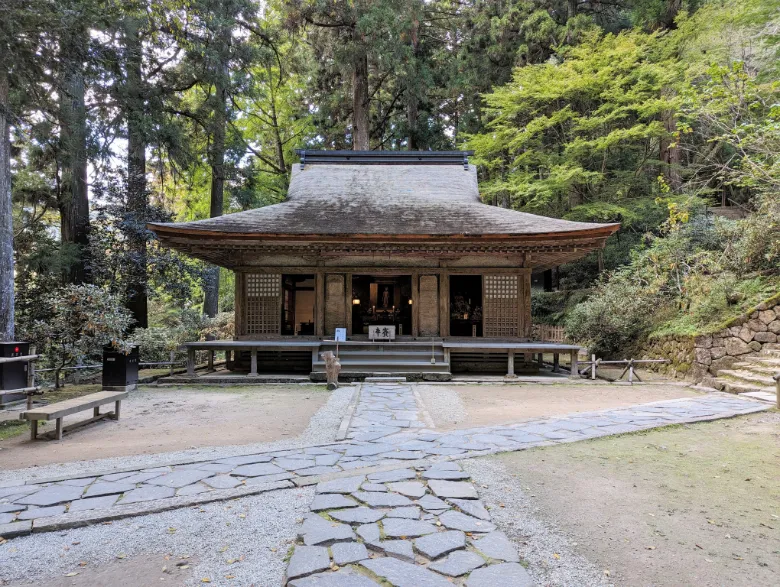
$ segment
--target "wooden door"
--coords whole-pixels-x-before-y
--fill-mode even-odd
[[[279,335],[281,326],[281,297],[282,291],[280,274],[269,274],[247,273],[246,278],[245,313],[246,317],[246,334],[252,336],[260,336]]]

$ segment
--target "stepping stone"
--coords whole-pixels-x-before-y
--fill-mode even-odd
[[[369,524],[365,524],[358,527],[356,531],[358,535],[367,543],[372,543],[380,541],[380,530],[378,524],[374,523]]]
[[[198,464],[197,469],[217,473],[227,473],[231,471],[236,465],[225,463],[207,463],[205,464]]]
[[[414,562],[415,560],[413,548],[411,542],[407,540],[383,540],[385,541],[375,542],[370,545],[372,548],[380,550],[388,556],[391,556],[400,560],[404,560],[410,562]]]
[[[338,462],[341,457],[337,454],[324,454],[326,455],[315,456],[315,464],[318,466],[330,466],[334,465]]]
[[[250,464],[239,466],[231,471],[231,475],[250,477],[254,477],[277,474],[285,473],[285,470],[271,463],[257,463],[255,464]]]
[[[10,524],[14,519],[15,521],[16,517],[15,513],[0,513],[0,526],[7,524]]]
[[[470,475],[467,473],[462,471],[446,470],[429,470],[422,473],[423,478],[429,479],[448,480],[456,480],[469,479]]]
[[[12,487],[0,488],[0,499],[6,498],[10,498],[12,496],[18,496],[18,497],[30,494],[38,491],[42,487],[33,485],[31,486],[14,486]]]
[[[451,531],[440,532],[419,538],[414,541],[415,548],[422,554],[431,559],[435,559],[442,555],[456,550],[465,548],[465,534],[460,531]]]
[[[385,514],[381,511],[362,506],[356,508],[341,510],[329,511],[328,515],[333,518],[340,521],[350,523],[358,523],[362,524],[375,522],[383,518]]]
[[[437,497],[444,498],[456,498],[477,499],[478,495],[472,483],[440,480],[432,480],[427,484],[431,490]]]
[[[345,456],[369,456],[376,455],[393,450],[393,446],[389,444],[376,443],[349,447],[345,452]]]
[[[332,480],[318,483],[316,487],[316,493],[331,493],[346,494],[356,492],[365,479],[365,476],[357,476]]]
[[[88,498],[84,498],[71,502],[68,512],[70,513],[95,509],[111,508],[116,502],[119,496],[113,495],[108,495],[106,496]]]
[[[65,505],[59,505],[57,506],[41,507],[28,509],[22,512],[17,516],[18,520],[30,520],[40,518],[48,517],[61,514],[65,512]]]
[[[3,514],[11,512],[18,512],[24,510],[27,506],[11,504],[0,504],[0,514]]]
[[[515,547],[503,532],[499,531],[494,531],[479,539],[472,539],[471,544],[480,552],[489,558],[501,561],[510,562],[519,562],[520,558]]]
[[[135,474],[135,472],[131,471],[129,472],[124,472],[105,475],[101,476],[100,479],[101,481],[114,482],[124,479],[131,476]],[[166,467],[165,472],[170,471]]]
[[[74,500],[80,498],[83,492],[83,487],[74,487],[53,485],[21,498],[14,500],[15,503],[22,504],[42,506],[49,506]]]
[[[294,477],[291,473],[282,472],[284,473],[247,478],[245,484],[248,486],[252,486],[261,484],[274,482],[291,479]]]
[[[449,511],[439,515],[439,520],[441,524],[450,529],[461,530],[465,532],[491,532],[496,529],[495,525],[490,522],[469,516],[460,512],[453,511]]]
[[[391,557],[385,557],[374,559],[369,559],[361,562],[362,566],[387,581],[394,587],[452,587],[451,583],[443,577],[420,566],[402,561]]]
[[[210,491],[210,489],[204,485],[199,483],[187,486],[186,486],[177,490],[176,496],[191,496]]]
[[[309,508],[313,511],[319,511],[331,509],[357,507],[358,503],[349,497],[339,494],[317,494]]]
[[[273,463],[278,466],[291,471],[295,471],[299,469],[307,469],[316,466],[316,462],[312,459],[277,458]]]
[[[231,457],[217,461],[218,464],[228,464],[236,466],[249,464],[262,463],[266,463],[272,460],[274,458],[269,455],[248,455],[244,456]]]
[[[388,518],[383,521],[383,529],[385,536],[392,537],[413,537],[420,536],[437,532],[437,527],[427,522],[417,520],[413,520],[398,518]]]
[[[473,571],[466,581],[465,587],[494,587],[499,584],[502,587],[534,587],[535,584],[525,569],[519,563],[501,563],[477,569]]]
[[[420,451],[416,451],[398,450],[398,451],[383,453],[378,456],[390,459],[409,460],[416,460],[421,459],[425,457],[425,453]]]
[[[335,572],[324,572],[288,582],[289,587],[378,587],[379,584],[365,576],[354,572],[349,567]]]
[[[409,506],[407,507],[401,507],[395,508],[389,511],[386,515],[386,517],[391,518],[420,519],[420,508],[415,506]]]
[[[428,568],[448,576],[457,577],[470,572],[475,569],[485,565],[485,560],[477,554],[469,551],[455,551],[442,560],[431,564]]]
[[[147,484],[162,486],[172,488],[180,488],[191,484],[215,475],[211,472],[192,470],[177,470],[157,477],[148,481]]]
[[[327,548],[316,546],[296,546],[287,568],[287,575],[288,579],[292,579],[312,574],[329,568],[330,563],[330,559]]]
[[[242,480],[230,475],[218,475],[203,480],[203,483],[215,489],[230,489],[240,485]]]
[[[330,473],[334,473],[342,471],[339,467],[335,466],[314,466],[308,468],[295,470],[295,473],[300,476],[307,476],[324,475]]]
[[[398,482],[388,483],[387,487],[392,491],[409,497],[418,498],[423,496],[426,492],[425,486],[421,483],[416,481],[408,481],[404,482]]]
[[[417,477],[416,472],[410,469],[399,469],[395,470],[381,472],[370,474],[368,477],[369,481],[381,483],[401,481],[409,479],[416,479]]]
[[[104,495],[119,494],[130,491],[136,488],[136,484],[132,483],[118,482],[107,482],[97,481],[89,487],[83,497],[95,497]]]
[[[387,488],[385,485],[377,483],[363,483],[360,489],[364,491],[379,492],[387,492]]]
[[[352,496],[372,507],[396,507],[413,505],[413,502],[406,497],[393,493],[369,492],[355,491]]]
[[[305,518],[300,534],[303,538],[304,544],[308,546],[321,545],[325,546],[336,542],[354,540],[357,538],[349,525],[328,521],[316,514],[310,513]]]
[[[59,485],[64,485],[76,487],[85,487],[93,482],[97,478],[93,477],[88,478],[70,479],[58,482]]]
[[[451,498],[446,500],[460,509],[460,510],[469,515],[483,520],[490,521],[491,519],[490,513],[486,509],[480,500],[455,499]]]
[[[148,485],[144,485],[125,494],[118,505],[168,498],[173,497],[176,491],[173,487]]]
[[[149,480],[160,476],[160,473],[146,473],[140,472],[123,479],[122,483],[134,484],[147,482]]]
[[[331,546],[332,557],[335,564],[341,566],[369,558],[368,552],[364,544],[356,542],[344,542],[338,543]]]
[[[427,511],[432,511],[436,512],[446,510],[452,507],[444,501],[438,498],[431,495],[426,495],[416,501],[421,507]]]

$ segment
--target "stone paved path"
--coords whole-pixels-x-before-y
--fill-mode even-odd
[[[586,439],[680,423],[722,418],[765,410],[767,406],[727,394],[715,394],[561,417],[534,420],[509,425],[440,432],[425,427],[424,415],[410,384],[364,384],[344,442],[138,470],[131,470],[11,486],[0,485],[0,537],[51,530],[109,519],[192,505],[200,502],[232,498],[269,490],[321,482],[301,542],[296,561],[305,560],[294,571],[298,585],[368,585],[364,576],[343,570],[305,581],[305,576],[325,567],[343,566],[347,558],[364,555],[361,545],[383,560],[362,566],[394,585],[438,585],[445,569],[453,573],[478,562],[474,544],[469,540],[452,559],[426,555],[417,545],[422,538],[408,534],[391,535],[401,519],[416,527],[436,526],[437,531],[469,531],[449,526],[466,516],[476,516],[476,491],[460,498],[447,496],[442,506],[435,486],[424,473],[432,469],[458,471],[450,460]],[[324,511],[343,535],[317,544],[305,541],[307,530],[324,519],[318,512]],[[466,585],[487,585],[499,567],[488,560],[464,580],[467,570],[456,579]],[[380,536],[369,541],[356,530],[363,524],[379,528]],[[396,539],[401,552],[388,555],[385,548],[370,544]],[[515,567],[503,567],[502,579],[517,576],[520,586],[525,579]],[[386,470],[399,469],[411,471],[409,479],[386,477]],[[314,548],[332,543],[347,543],[325,552]],[[349,491],[329,491],[327,487],[347,487]],[[439,508],[423,508],[425,502],[439,504]],[[412,539],[411,553],[403,541]],[[447,499],[471,500],[459,503]]]

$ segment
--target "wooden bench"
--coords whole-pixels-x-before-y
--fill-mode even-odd
[[[40,436],[61,440],[64,432],[79,428],[88,424],[107,417],[118,421],[120,415],[121,401],[127,397],[129,392],[100,392],[51,404],[23,412],[20,416],[20,419],[31,421],[31,439],[35,440],[38,435],[38,421],[56,420],[56,429]],[[62,423],[63,417],[72,414],[90,409],[93,409],[93,417],[89,419],[64,427]],[[100,406],[110,403],[114,403],[115,407],[113,412],[100,413]]]

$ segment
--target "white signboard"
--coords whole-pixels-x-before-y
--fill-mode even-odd
[[[335,333],[334,340],[337,342],[344,342],[346,341],[347,333],[347,329],[345,328],[337,328],[335,329]]]
[[[372,340],[394,340],[396,335],[396,329],[394,325],[373,325],[369,327],[369,338]]]

